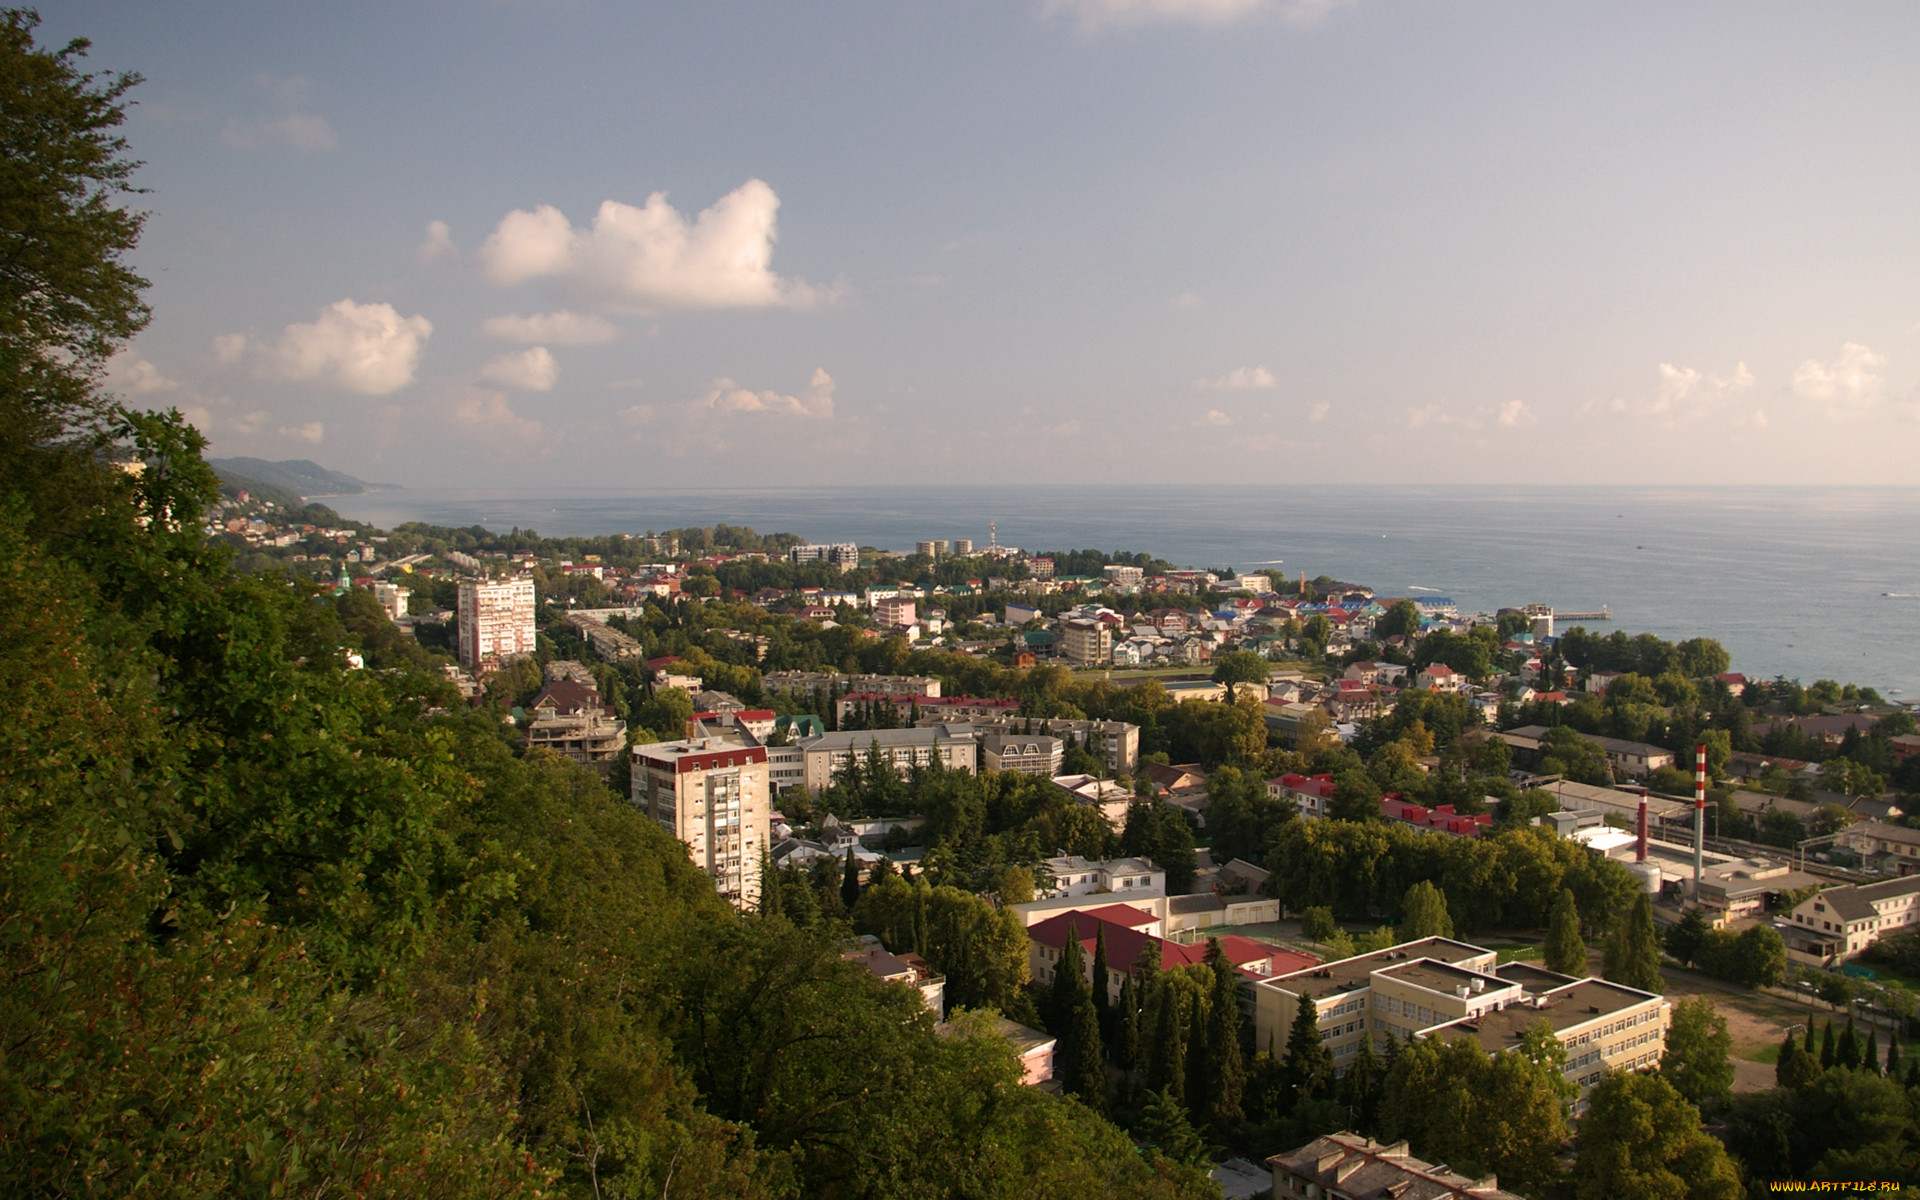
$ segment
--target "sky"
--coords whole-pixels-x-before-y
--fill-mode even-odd
[[[379,483],[499,488],[1048,482],[1920,483],[1920,5],[1367,0],[974,0],[967,4],[539,2],[75,3],[44,4],[41,43],[91,38],[90,68],[143,74],[126,128],[150,216],[133,265],[152,281],[153,323],[110,366],[109,384],[135,404],[181,408],[225,455],[310,459]]]

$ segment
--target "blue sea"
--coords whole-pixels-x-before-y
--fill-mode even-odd
[[[720,522],[907,551],[919,540],[969,538],[984,547],[993,521],[999,543],[1036,551],[1077,548],[1143,551],[1182,565],[1208,568],[1270,566],[1369,585],[1384,595],[1449,596],[1468,612],[1541,601],[1564,611],[1610,609],[1613,620],[1589,628],[1719,639],[1745,674],[1861,683],[1920,701],[1920,487],[1584,487],[1114,484],[671,490],[541,489],[518,491],[404,489],[326,499],[341,514],[386,528],[411,519],[449,526],[521,527],[552,536],[634,533]]]

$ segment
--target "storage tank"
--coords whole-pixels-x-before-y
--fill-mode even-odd
[[[1645,891],[1651,895],[1658,895],[1661,889],[1663,880],[1662,868],[1657,861],[1649,860],[1625,863],[1630,872],[1638,879]]]

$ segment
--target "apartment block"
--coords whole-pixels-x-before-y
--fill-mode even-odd
[[[906,697],[939,697],[941,693],[940,679],[930,677],[865,674],[841,674],[832,672],[780,671],[767,673],[763,678],[763,687],[768,690],[796,692],[804,695],[813,691],[846,693],[867,692]]]
[[[841,571],[856,569],[859,564],[859,553],[857,543],[835,543],[831,544],[805,544],[794,546],[790,552],[790,561],[796,565],[812,563],[822,563]]]
[[[925,767],[937,761],[946,769],[974,773],[979,769],[979,745],[973,726],[961,724],[893,730],[849,731],[822,734],[803,740],[800,747],[805,759],[805,784],[815,796],[830,786],[835,776],[857,760],[864,764],[868,755],[877,748],[880,757],[903,779],[916,767]]]
[[[633,747],[631,803],[656,820],[686,846],[694,864],[712,878],[717,892],[741,909],[757,905],[760,895],[759,858],[770,846],[768,751],[742,732],[728,731],[714,733],[706,726],[696,726],[705,736]]]
[[[1061,632],[1061,655],[1069,661],[1081,665],[1096,665],[1110,662],[1112,655],[1112,636],[1110,628],[1103,622],[1095,620],[1072,620],[1064,623]]]
[[[883,629],[897,626],[913,624],[916,619],[916,603],[912,598],[892,597],[878,600],[873,603],[873,610],[876,623]]]
[[[458,655],[463,668],[492,667],[510,659],[533,654],[536,648],[536,598],[533,580],[522,578],[495,582],[463,581],[458,586]]]
[[[372,592],[376,601],[391,621],[397,621],[408,613],[408,604],[411,593],[410,589],[384,581],[376,581],[372,586]]]
[[[1117,775],[1132,775],[1139,765],[1139,727],[1123,721],[1053,718],[1038,722],[1010,714],[992,715],[982,712],[967,714],[976,727],[984,731],[1010,733],[1038,732],[1072,741],[1101,758],[1108,772]]]
[[[1060,772],[1064,754],[1064,744],[1059,738],[1037,735],[996,734],[983,735],[980,740],[980,756],[983,769],[993,771],[1008,771],[1050,778]]]

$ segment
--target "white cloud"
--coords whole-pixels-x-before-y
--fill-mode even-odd
[[[1186,291],[1172,298],[1171,303],[1174,307],[1184,309],[1194,309],[1204,306],[1204,299],[1195,291]]]
[[[767,413],[830,420],[834,417],[834,381],[823,368],[815,371],[804,396],[783,395],[769,390],[756,392],[740,388],[732,379],[718,379],[705,395],[694,401],[692,406],[722,413]]]
[[[1218,409],[1210,409],[1200,418],[1196,420],[1195,424],[1216,427],[1222,427],[1232,425],[1235,420]]]
[[[224,363],[236,362],[251,349],[269,373],[290,381],[321,381],[364,395],[386,395],[412,383],[423,345],[432,333],[432,323],[422,316],[403,317],[387,303],[361,304],[346,298],[322,310],[315,322],[290,324],[271,345],[256,345],[243,335],[226,335],[215,340],[215,356]]]
[[[1107,28],[1127,28],[1153,24],[1181,24],[1216,26],[1230,24],[1264,10],[1276,10],[1285,21],[1301,26],[1316,26],[1332,11],[1354,0],[1279,0],[1278,4],[1264,0],[1040,0],[1042,16],[1071,18],[1084,32]]]
[[[1494,420],[1496,424],[1506,427],[1512,427],[1533,422],[1535,418],[1530,408],[1521,400],[1516,399],[1499,404],[1494,411]]]
[[[555,385],[558,369],[556,361],[545,346],[534,346],[524,351],[496,356],[481,369],[480,378],[484,381],[519,390],[548,391]]]
[[[293,437],[316,444],[323,440],[326,428],[322,422],[314,421],[295,427],[284,427],[278,430],[279,435]]]
[[[317,115],[295,113],[273,121],[246,122],[230,121],[221,134],[221,141],[231,149],[251,150],[267,146],[284,146],[303,152],[338,149],[339,139],[325,119]]]
[[[450,227],[446,222],[435,220],[430,222],[427,227],[427,237],[416,250],[417,259],[424,265],[430,265],[444,258],[458,258],[459,250],[450,237]]]
[[[1889,360],[1863,344],[1850,342],[1844,344],[1836,358],[1826,362],[1809,358],[1797,368],[1792,378],[1793,392],[1823,408],[1828,416],[1835,417],[1873,407],[1883,398],[1884,381],[1877,371]]]
[[[1251,390],[1270,389],[1277,386],[1277,380],[1273,373],[1263,366],[1237,368],[1222,376],[1210,380],[1203,378],[1195,381],[1195,387],[1231,390]]]
[[[1582,416],[1604,413],[1655,420],[1670,427],[1684,421],[1713,416],[1723,417],[1726,409],[1743,394],[1755,387],[1755,376],[1744,362],[1738,362],[1729,374],[1720,375],[1663,362],[1658,367],[1659,384],[1650,396],[1616,397],[1610,402],[1589,401],[1578,410]]]
[[[824,297],[805,282],[780,277],[770,269],[779,200],[770,185],[753,178],[689,221],[657,191],[640,208],[613,200],[603,201],[590,227],[576,229],[562,212],[550,205],[508,213],[478,251],[482,268],[489,281],[505,287],[542,276],[556,278],[563,292],[612,309],[642,312],[674,310],[810,306]]]
[[[121,352],[108,361],[106,368],[106,381],[109,387],[121,393],[137,396],[177,390],[179,383],[164,376],[153,363],[130,352]]]
[[[1329,413],[1331,406],[1330,402],[1322,401],[1312,406],[1307,419],[1311,422],[1321,422]]]
[[[451,412],[455,419],[476,433],[488,435],[503,436],[508,440],[528,443],[538,440],[544,432],[541,422],[521,416],[512,409],[504,393],[481,389],[468,389],[452,398]]]
[[[488,318],[481,326],[482,332],[496,339],[515,342],[572,345],[601,344],[619,337],[620,329],[602,317],[561,310],[548,313],[536,313],[525,316],[509,314]]]

